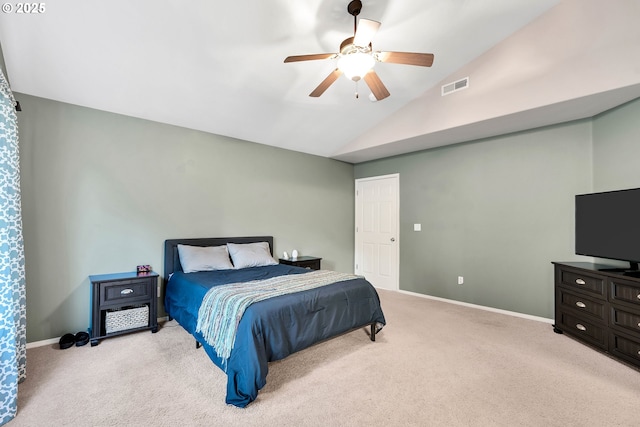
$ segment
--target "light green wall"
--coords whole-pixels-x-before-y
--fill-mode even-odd
[[[353,168],[350,164],[186,129],[18,94],[23,110],[18,116],[21,152],[21,176],[27,283],[27,333],[29,343],[87,329],[89,325],[89,275],[134,270],[137,264],[151,264],[156,271],[162,272],[163,241],[170,238],[260,235],[274,235],[276,255],[296,248],[301,254],[321,256],[324,268],[350,272],[353,265]]]
[[[640,99],[636,100],[606,112],[594,118],[594,134],[593,139],[594,163],[593,192],[607,191],[640,187],[640,169],[638,162],[640,151]],[[621,267],[628,267],[628,262],[605,260],[596,257],[595,262],[601,262]]]
[[[640,187],[640,169],[636,164],[640,154],[640,101],[636,100],[592,119],[579,121],[364,163],[355,166],[355,178],[361,178],[396,173],[400,173],[400,288],[404,290],[549,318],[553,318],[553,272],[551,261],[591,260],[574,254],[574,194],[603,190]],[[413,232],[413,223],[422,223],[422,232]],[[464,285],[457,285],[457,276],[464,276]]]
[[[594,191],[606,191],[640,187],[640,98],[597,116],[594,121]]]
[[[591,126],[587,120],[566,125],[540,129],[375,161],[354,166],[356,178],[395,173],[400,173],[400,288],[409,291],[550,318],[553,313],[553,281],[551,261],[572,258],[573,227],[573,194],[589,191],[591,180]],[[413,232],[413,223],[422,223],[422,232]],[[458,276],[464,276],[464,285],[457,285]]]

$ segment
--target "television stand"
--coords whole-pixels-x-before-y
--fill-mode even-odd
[[[616,359],[640,370],[640,271],[616,268],[585,262],[554,262],[555,286],[555,317],[554,332],[565,333],[579,341],[609,355]]]

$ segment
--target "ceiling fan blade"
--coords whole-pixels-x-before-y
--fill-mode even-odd
[[[365,73],[364,79],[366,83],[369,87],[377,100],[381,100],[391,95],[390,94],[387,89],[384,85],[375,71],[371,70],[366,74]]]
[[[311,97],[318,97],[322,95],[328,88],[332,84],[342,75],[342,71],[336,68],[333,72],[328,75],[318,86],[315,90],[308,95]]]
[[[287,57],[284,61],[285,63],[302,61],[327,59],[337,56],[333,53],[324,53],[322,54],[313,54],[303,55],[291,56]]]
[[[429,53],[396,52],[377,52],[375,56],[380,62],[392,63],[430,67],[433,63],[434,59],[434,55]]]
[[[360,19],[358,23],[357,29],[354,38],[353,44],[360,47],[367,47],[371,42],[380,27],[381,23],[376,21],[365,19]]]

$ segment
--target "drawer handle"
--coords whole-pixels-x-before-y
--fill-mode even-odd
[[[574,304],[580,308],[586,308],[586,304],[580,301],[579,301]]]
[[[122,290],[121,290],[120,294],[122,295],[126,295],[130,294],[134,292],[134,290],[129,288],[127,288]]]
[[[583,279],[579,278],[574,281],[579,285],[585,285],[586,283]]]
[[[580,324],[576,324],[576,328],[581,331],[586,331],[587,329],[584,325]]]

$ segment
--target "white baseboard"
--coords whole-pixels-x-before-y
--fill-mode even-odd
[[[444,302],[487,311],[503,314],[546,323],[552,324],[556,321],[552,319],[516,312],[484,306],[438,297],[403,290],[399,290],[399,292],[415,296]]]
[[[59,343],[61,337],[56,337],[58,338],[52,338],[50,339],[33,342],[27,343],[26,346],[27,349],[44,346],[47,345],[55,344]]]
[[[53,338],[39,341],[31,342],[27,343],[26,346],[27,349],[50,345],[59,343],[61,337],[55,337],[57,338]],[[165,317],[160,317],[157,319],[159,324],[168,320],[168,316],[163,316]]]

